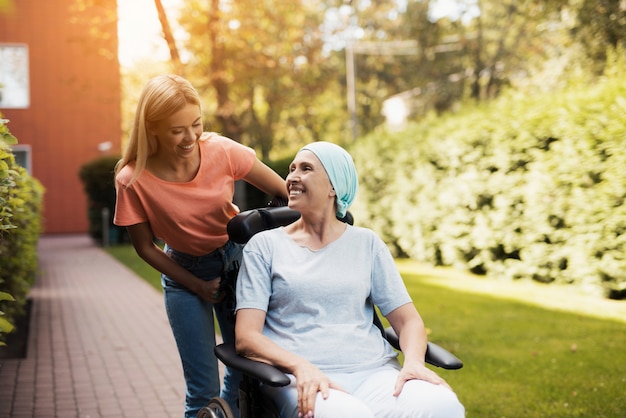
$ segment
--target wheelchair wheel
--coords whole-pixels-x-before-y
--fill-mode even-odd
[[[207,406],[202,408],[197,415],[196,418],[235,418],[235,416],[227,402],[221,398],[214,398],[209,401]]]

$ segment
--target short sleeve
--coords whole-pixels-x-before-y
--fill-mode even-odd
[[[375,243],[375,247],[376,251],[373,255],[372,274],[372,299],[374,304],[378,306],[383,316],[385,316],[402,305],[412,302],[402,278],[398,271],[392,256],[385,244],[376,236]]]
[[[115,213],[113,223],[118,226],[127,226],[149,221],[148,217],[138,196],[132,186],[127,188],[125,180],[131,168],[126,165],[116,177],[115,183],[116,193]]]
[[[229,138],[220,136],[214,136],[209,138],[219,143],[226,154],[230,166],[232,171],[232,175],[235,180],[239,180],[245,177],[251,170],[257,158],[255,151],[251,148],[241,144]]]
[[[241,309],[250,308],[258,309],[267,312],[272,291],[271,280],[271,268],[270,263],[264,256],[270,254],[267,242],[260,239],[262,233],[253,237],[246,245],[243,250],[242,262],[237,281],[236,290],[237,310]]]

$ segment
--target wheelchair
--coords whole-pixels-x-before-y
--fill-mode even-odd
[[[215,353],[218,359],[225,365],[242,373],[242,379],[239,389],[239,400],[240,418],[278,418],[279,414],[272,400],[263,394],[262,386],[267,385],[275,387],[287,386],[291,382],[287,375],[278,369],[268,364],[248,359],[237,354],[234,345],[224,343],[215,347]],[[244,245],[256,233],[265,230],[287,225],[297,220],[300,216],[299,212],[285,207],[269,207],[244,211],[237,215],[229,222],[227,229],[230,240]],[[455,370],[463,367],[462,361],[448,351],[434,343],[428,342],[425,361],[434,366],[449,370]],[[210,400],[207,406],[202,408],[196,418],[235,418],[235,414],[224,399],[217,397]],[[382,334],[396,350],[400,350],[398,337],[392,327],[384,328],[379,317],[374,313],[373,323],[380,329]],[[353,224],[352,216],[349,212],[342,221]]]

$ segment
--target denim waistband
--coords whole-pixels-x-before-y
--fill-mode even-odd
[[[225,245],[207,254],[198,256],[182,252],[170,247],[166,244],[164,250],[175,262],[198,277],[204,280],[211,280],[221,276],[233,269],[238,269],[241,256],[241,252],[242,246],[229,240]],[[161,275],[163,286],[181,287],[175,281],[164,275]]]
[[[163,250],[170,256],[187,264],[200,264],[206,261],[211,260],[216,258],[223,259],[224,255],[224,248],[222,247],[218,248],[210,253],[198,256],[189,254],[175,249],[170,247],[166,244]]]

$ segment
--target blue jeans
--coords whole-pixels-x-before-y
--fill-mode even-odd
[[[229,403],[234,412],[238,415],[238,389],[241,376],[239,372],[226,368],[223,387],[221,394],[217,359],[213,351],[216,344],[213,310],[215,311],[223,340],[227,342],[234,342],[234,295],[215,305],[202,299],[165,275],[161,275],[161,280],[164,291],[165,307],[181,359],[186,386],[185,418],[194,418],[202,407],[206,406],[211,398],[221,396]],[[236,273],[240,264],[242,246],[229,241],[222,247],[205,256],[193,256],[165,246],[166,253],[181,266],[203,280],[212,280],[223,276],[222,283],[226,282],[225,278]]]

